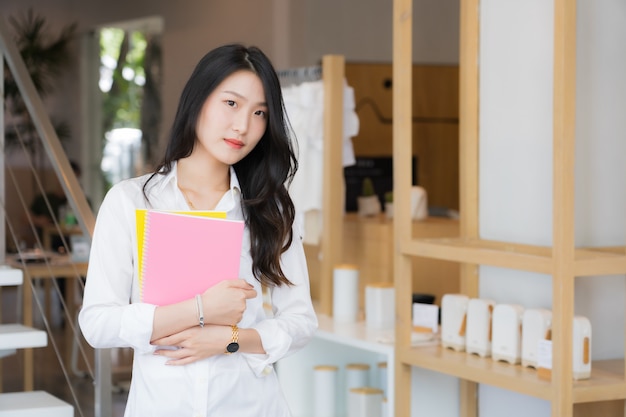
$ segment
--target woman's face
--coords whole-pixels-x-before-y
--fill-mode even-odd
[[[196,128],[197,140],[194,152],[206,152],[219,161],[228,165],[233,165],[250,153],[259,142],[267,127],[268,111],[263,87],[261,81],[257,75],[250,71],[241,70],[229,76],[209,95],[204,104]]]

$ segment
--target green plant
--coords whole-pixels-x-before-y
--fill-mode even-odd
[[[51,35],[48,31],[46,18],[35,13],[31,8],[26,13],[18,18],[10,16],[8,20],[14,31],[14,40],[36,89],[42,99],[54,91],[57,81],[70,61],[69,44],[74,37],[76,29],[76,23],[65,26],[57,36]],[[5,102],[8,115],[5,134],[7,150],[17,146],[20,142],[36,161],[41,147],[41,143],[22,96],[11,72],[5,64],[4,79]],[[52,120],[53,125],[60,140],[69,139],[69,128],[66,123]]]
[[[367,197],[376,195],[373,182],[371,178],[369,177],[365,177],[362,182],[362,189],[361,196]]]
[[[390,203],[394,202],[393,201],[393,191],[388,191],[384,194],[384,198],[385,202]]]

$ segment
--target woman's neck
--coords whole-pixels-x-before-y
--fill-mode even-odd
[[[208,163],[204,160],[200,161],[195,159],[191,157],[180,159],[177,163],[177,177],[178,185],[190,208],[196,210],[213,210],[219,201],[230,186],[230,167],[222,164],[217,165]]]

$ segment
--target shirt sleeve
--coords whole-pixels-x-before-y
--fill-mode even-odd
[[[143,303],[130,304],[133,294],[135,271],[134,263],[135,207],[128,195],[133,189],[128,185],[124,186],[120,184],[108,192],[100,208],[97,218],[93,236],[82,308],[79,314],[79,322],[82,333],[89,344],[95,348],[131,347],[140,352],[147,352],[155,349],[149,344],[152,331],[155,306]]]
[[[311,339],[318,326],[317,318],[312,305],[307,265],[301,238],[301,234],[294,230],[294,237],[291,247],[282,255],[281,264],[286,275],[293,285],[289,286],[285,285],[270,288],[273,316],[262,321],[252,327],[259,333],[266,355],[248,355],[248,362],[258,377],[267,374],[271,364],[302,349]]]

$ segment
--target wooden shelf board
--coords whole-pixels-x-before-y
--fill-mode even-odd
[[[456,238],[434,238],[432,239],[414,239],[403,243],[401,251],[406,255],[410,255],[443,260],[497,266],[547,274],[552,274],[552,249],[548,247],[518,244],[478,239]],[[626,251],[624,247],[600,247],[596,248],[580,248],[575,250],[575,276],[581,276],[626,274]]]
[[[485,384],[517,392],[550,401],[551,393],[551,382],[538,379],[534,370],[501,362],[497,362],[487,358],[482,358],[462,352],[456,352],[452,350],[443,348],[440,346],[436,346],[399,350],[397,359],[403,363],[454,376],[462,379]]]
[[[496,362],[489,358],[481,358],[476,355],[445,349],[441,345],[416,348],[397,348],[397,360],[404,364],[418,367],[454,376],[465,380],[494,386],[549,401],[553,399],[552,395],[553,391],[551,382],[538,378],[536,370],[518,365],[513,365],[503,362]],[[574,402],[588,402],[621,399],[626,399],[626,382],[624,378],[624,363],[622,359],[615,361],[594,361],[592,365],[592,375],[590,379],[578,381],[574,381]]]
[[[619,275],[626,274],[626,251],[624,247],[600,247],[596,248],[581,248],[576,250],[575,271],[576,276],[607,275]]]
[[[550,274],[552,266],[551,253],[551,248],[478,239],[458,238],[441,238],[437,239],[413,239],[403,243],[400,250],[404,254],[458,262],[497,266],[507,268],[511,268],[541,273]]]
[[[603,360],[592,362],[592,368],[591,379],[576,381],[574,387],[574,402],[580,403],[583,402],[608,401],[613,400],[626,399],[626,381],[624,377],[624,360]]]

